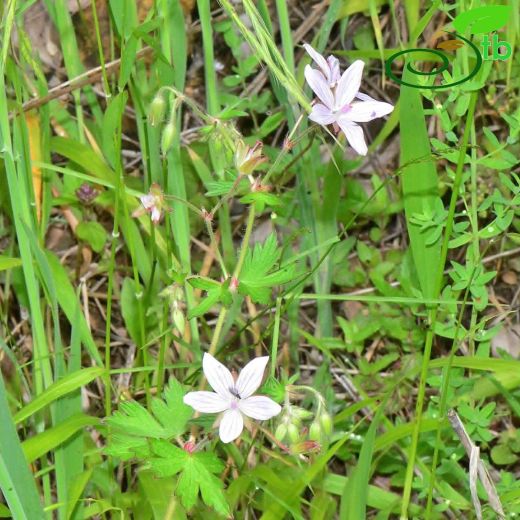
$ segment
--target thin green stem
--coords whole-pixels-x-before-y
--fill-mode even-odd
[[[254,204],[250,206],[247,224],[245,233],[242,242],[239,258],[232,276],[238,279],[247,253],[249,241],[252,231],[254,223],[255,217],[255,208]]]

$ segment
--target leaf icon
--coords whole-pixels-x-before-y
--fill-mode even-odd
[[[470,34],[486,33],[498,30],[508,22],[511,9],[509,6],[482,6],[459,14],[453,21],[453,26],[458,32],[463,33],[470,27]]]

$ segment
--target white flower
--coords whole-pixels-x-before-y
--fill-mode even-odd
[[[161,212],[156,203],[156,197],[150,194],[147,194],[141,197],[140,196],[141,203],[145,209],[150,213],[151,219],[154,224],[156,224],[160,221],[161,217]]]
[[[162,214],[166,207],[163,193],[160,187],[157,183],[153,183],[150,187],[149,193],[140,197],[141,204],[143,208],[139,208],[133,212],[133,217],[138,217],[146,212],[149,213],[153,224],[157,224],[161,221]]]
[[[184,403],[203,413],[217,413],[224,412],[220,422],[219,435],[222,442],[228,443],[238,438],[244,427],[244,416],[259,420],[267,420],[281,413],[281,406],[266,396],[251,396],[260,386],[269,356],[255,358],[244,367],[235,382],[230,371],[222,364],[209,354],[205,353],[203,357],[203,370],[206,378],[215,392],[203,391],[189,392],[184,397]]]
[[[339,78],[339,65],[336,72],[336,59],[331,56],[328,61],[307,44],[306,49],[320,68],[320,71],[307,65],[305,69],[305,77],[307,82],[321,102],[314,105],[309,118],[313,121],[324,126],[331,124],[343,131],[349,143],[359,155],[366,155],[367,148],[362,129],[357,123],[370,121],[388,114],[393,111],[394,107],[388,103],[377,101],[365,94],[359,92],[364,64],[361,60],[355,61]],[[359,101],[354,101],[356,97]]]

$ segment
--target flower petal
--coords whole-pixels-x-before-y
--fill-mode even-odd
[[[339,110],[340,109],[351,102],[358,92],[360,87],[364,65],[364,62],[360,60],[356,60],[342,75],[336,88],[336,104],[334,108]]]
[[[364,137],[362,128],[348,119],[345,116],[338,119],[338,123],[341,129],[345,135],[349,143],[356,152],[361,155],[366,155],[368,150]]]
[[[242,413],[251,418],[259,420],[266,420],[277,415],[281,412],[281,406],[271,399],[265,396],[253,396],[239,401],[239,408]]]
[[[144,208],[149,209],[151,209],[155,204],[155,198],[152,194],[147,194],[140,197],[141,204],[142,204]]]
[[[240,373],[235,386],[237,392],[242,400],[250,396],[257,390],[261,383],[265,369],[269,359],[268,355],[263,357],[258,357],[249,362],[242,370]]]
[[[305,77],[307,82],[311,88],[320,100],[328,107],[332,109],[334,102],[334,97],[332,92],[325,78],[321,72],[315,69],[312,69],[308,64],[305,68]]]
[[[303,46],[306,51],[311,57],[313,60],[319,67],[323,73],[324,76],[328,79],[330,71],[329,65],[324,57],[320,54],[310,45],[305,43]]]
[[[223,398],[214,392],[204,391],[196,391],[194,392],[190,392],[185,395],[183,399],[184,403],[190,406],[199,412],[206,413],[218,413],[226,410],[230,408],[230,401]]]
[[[309,118],[310,120],[322,125],[326,125],[331,124],[336,121],[337,115],[333,114],[331,110],[321,103],[318,103],[312,107],[311,115],[310,113]]]
[[[238,409],[230,409],[225,412],[220,423],[219,430],[219,435],[222,442],[227,443],[231,442],[238,438],[241,433],[243,429],[243,419],[242,415]]]
[[[361,100],[362,101],[376,101],[376,100],[368,95],[361,92],[358,92],[355,97]]]
[[[330,74],[328,80],[329,80],[329,84],[335,84],[340,78],[341,77],[339,61],[336,57],[335,57],[331,55],[327,57],[327,62],[329,66],[330,72]]]
[[[209,383],[215,392],[224,399],[232,399],[233,397],[231,391],[235,386],[233,378],[229,370],[221,363],[208,353],[205,353],[203,357],[203,371]]]
[[[352,104],[350,109],[346,115],[351,120],[357,122],[367,122],[386,115],[393,111],[394,107],[388,103],[376,101],[364,101],[362,102],[357,102]]]
[[[158,208],[154,206],[152,209],[151,214],[151,218],[152,222],[156,224],[160,222],[161,218],[161,212]]]

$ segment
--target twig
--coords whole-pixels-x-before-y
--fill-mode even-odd
[[[481,507],[476,488],[476,474],[477,474],[488,496],[489,503],[500,519],[506,518],[500,500],[493,482],[486,468],[479,455],[479,449],[472,441],[465,429],[463,424],[455,410],[450,409],[447,414],[448,419],[453,429],[459,438],[470,460],[469,470],[470,472],[470,488],[473,504],[475,508],[476,515],[479,520],[482,519]]]

